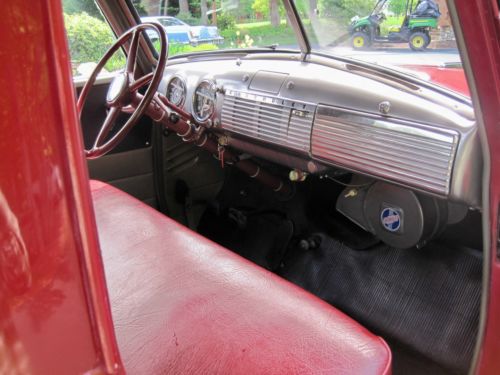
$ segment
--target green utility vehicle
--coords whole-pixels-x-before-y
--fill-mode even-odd
[[[351,36],[351,41],[353,49],[365,49],[370,47],[374,43],[398,43],[407,42],[412,50],[419,51],[425,50],[431,41],[430,30],[436,28],[438,19],[440,15],[439,9],[436,3],[432,0],[406,0],[405,15],[400,27],[392,27],[386,35],[381,35],[381,24],[387,19],[384,10],[388,0],[378,0],[370,15],[361,18],[358,16],[353,17],[349,29]]]

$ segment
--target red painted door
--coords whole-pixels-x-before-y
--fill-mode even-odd
[[[0,101],[0,373],[73,374],[95,370],[99,372],[120,372],[120,367],[111,322],[94,221],[76,114],[69,62],[62,17],[62,10],[58,1],[42,1],[23,0],[2,2],[2,21],[0,25],[0,84],[2,88]]]

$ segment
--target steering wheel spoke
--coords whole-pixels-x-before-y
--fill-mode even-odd
[[[102,145],[104,141],[109,134],[113,127],[118,117],[121,112],[121,107],[111,107],[109,110],[102,126],[100,129],[96,139],[94,143],[94,147],[98,148]]]
[[[146,85],[150,83],[153,77],[153,73],[150,73],[134,81],[130,86],[130,91],[133,92],[137,91],[138,90]]]
[[[135,70],[137,53],[139,42],[140,35],[141,33],[140,29],[136,29],[133,33],[132,40],[129,49],[127,59],[126,70],[130,77],[133,79],[135,75]]]

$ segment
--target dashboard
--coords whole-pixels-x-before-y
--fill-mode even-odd
[[[481,154],[477,127],[472,107],[468,99],[415,80],[405,80],[356,65],[315,57],[303,62],[294,58],[280,58],[254,54],[251,58],[227,57],[223,59],[192,58],[169,62],[159,89],[172,103],[190,113],[199,125],[224,138],[227,145],[241,152],[272,161],[284,166],[312,174],[325,174],[334,167],[413,189],[427,194],[476,207],[480,205]]]

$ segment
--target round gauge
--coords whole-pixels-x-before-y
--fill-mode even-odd
[[[208,120],[213,114],[215,109],[216,93],[216,87],[214,81],[203,80],[197,87],[194,93],[193,100],[193,116],[197,121],[202,123]]]
[[[186,86],[183,80],[179,77],[175,76],[170,81],[167,87],[166,97],[172,104],[180,108],[184,103],[186,96]]]

